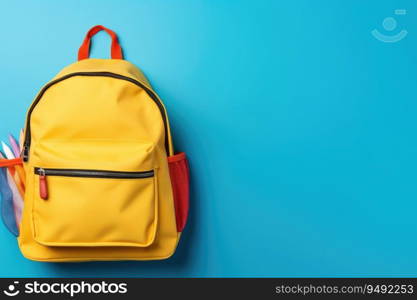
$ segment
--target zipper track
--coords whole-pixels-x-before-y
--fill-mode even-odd
[[[66,75],[52,81],[43,87],[29,109],[26,122],[25,137],[24,143],[23,150],[21,155],[24,162],[28,161],[31,142],[31,130],[30,125],[31,115],[34,109],[45,93],[50,87],[62,81],[72,77],[79,76],[88,76],[109,77],[118,79],[128,81],[138,86],[144,90],[157,105],[161,113],[162,118],[164,123],[165,135],[165,146],[167,154],[170,155],[169,146],[168,133],[167,118],[165,109],[163,105],[155,93],[140,82],[136,80],[129,77],[114,73],[108,72],[74,72]]]
[[[100,178],[127,179],[149,178],[154,176],[154,172],[153,170],[137,172],[112,171],[104,170],[97,170],[75,169],[62,169],[46,168],[42,168],[36,167],[33,172],[38,175],[60,176],[69,177],[77,177]]]

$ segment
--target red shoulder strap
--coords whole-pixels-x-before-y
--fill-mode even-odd
[[[109,34],[112,39],[111,50],[111,58],[114,59],[123,59],[122,49],[118,41],[118,38],[115,32],[101,25],[97,25],[93,27],[87,32],[87,33],[85,38],[78,52],[78,61],[89,58],[90,47],[91,39],[95,34],[103,30],[107,32],[107,34]]]

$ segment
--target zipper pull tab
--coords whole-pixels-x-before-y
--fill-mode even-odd
[[[45,200],[48,198],[48,192],[47,181],[45,171],[45,170],[41,168],[38,170],[39,174],[39,185],[40,197]]]

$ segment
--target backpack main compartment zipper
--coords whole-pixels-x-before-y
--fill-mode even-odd
[[[150,97],[154,101],[161,113],[162,118],[164,123],[165,135],[165,146],[167,154],[170,155],[169,146],[167,118],[165,109],[163,105],[156,94],[150,89],[140,82],[136,80],[129,77],[114,73],[108,72],[76,72],[65,75],[50,82],[42,88],[38,95],[30,107],[28,113],[26,122],[25,133],[25,137],[22,151],[21,155],[23,162],[27,162],[29,158],[30,147],[31,143],[31,134],[30,123],[31,115],[35,107],[41,99],[45,92],[52,86],[66,79],[76,76],[93,76],[110,77],[122,80],[128,81],[138,86],[144,90]]]
[[[149,178],[154,176],[154,170],[135,172],[116,171],[100,170],[74,169],[66,169],[44,168],[35,167],[33,172],[39,176],[39,189],[40,197],[45,200],[48,198],[48,190],[46,176],[54,176],[75,177],[96,178],[119,179],[134,179]]]

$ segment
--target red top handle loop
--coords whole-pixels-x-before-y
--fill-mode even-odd
[[[85,38],[78,52],[78,61],[89,58],[90,46],[91,38],[97,33],[103,30],[107,32],[107,34],[109,34],[112,39],[111,50],[111,58],[114,59],[123,59],[122,49],[118,41],[118,38],[115,32],[101,25],[97,25],[93,27],[92,27],[87,33]]]

